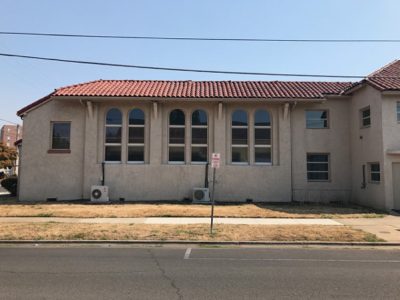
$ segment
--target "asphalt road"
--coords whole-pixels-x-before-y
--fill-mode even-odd
[[[10,247],[0,247],[0,299],[333,299],[400,299],[400,250],[377,250],[282,248],[214,248],[152,247],[148,248],[134,247]]]

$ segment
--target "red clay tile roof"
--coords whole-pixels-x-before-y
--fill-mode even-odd
[[[400,90],[400,60],[396,60],[367,76],[366,82],[370,83],[374,87],[382,91],[389,90]],[[397,77],[395,78],[377,78],[379,77]]]
[[[269,82],[251,81],[157,81],[135,80],[100,80],[64,87],[55,91],[54,96],[95,96],[104,97],[110,96],[119,97],[140,97],[183,98],[287,98],[322,98],[327,94],[340,94],[340,92],[353,84],[349,82],[293,82],[273,81]]]
[[[268,82],[256,81],[163,81],[141,80],[97,80],[88,82],[64,87],[57,89],[52,93],[38,100],[23,108],[17,112],[19,116],[54,97],[61,96],[69,96],[82,97],[86,96],[105,97],[125,97],[180,98],[212,98],[239,99],[243,98],[264,99],[280,98],[299,99],[319,99],[324,97],[324,95],[338,95],[344,90],[352,86],[352,82],[295,82],[273,81]]]

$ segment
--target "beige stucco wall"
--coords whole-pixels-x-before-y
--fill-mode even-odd
[[[195,109],[204,109],[208,115],[208,134],[209,156],[213,152],[221,153],[221,168],[217,170],[215,199],[221,201],[243,201],[247,200],[276,202],[291,201],[353,201],[363,205],[386,209],[393,208],[392,164],[400,161],[400,155],[387,155],[386,150],[400,149],[400,130],[396,117],[396,103],[400,98],[395,96],[382,96],[380,92],[369,86],[364,86],[348,97],[332,97],[325,101],[291,104],[288,113],[284,114],[284,101],[226,101],[219,106],[218,101],[193,101],[125,98],[121,99],[55,99],[31,111],[24,116],[24,137],[21,160],[19,195],[20,200],[43,200],[50,198],[65,200],[90,198],[91,185],[99,185],[102,179],[101,164],[104,159],[104,129],[106,112],[113,107],[119,108],[123,114],[122,163],[106,163],[105,184],[109,186],[111,200],[180,200],[191,197],[192,188],[204,186],[205,165],[192,164],[190,160],[191,114]],[[262,165],[254,163],[254,148],[249,146],[250,162],[244,165],[231,164],[231,115],[235,109],[243,109],[248,113],[250,146],[254,141],[253,120],[256,109],[265,109],[270,113],[272,120],[272,164]],[[145,164],[132,164],[127,162],[127,128],[128,112],[134,108],[141,108],[145,113]],[[184,110],[186,117],[186,160],[185,164],[173,165],[168,163],[168,115],[174,109]],[[47,152],[50,148],[51,121],[71,121],[71,154],[52,154]],[[330,153],[330,180],[326,182],[307,182],[306,153]],[[329,113],[329,129],[306,129],[305,114],[306,109],[327,109]],[[379,162],[381,166],[381,182],[377,184],[368,182],[368,168],[366,167],[367,187],[361,190],[362,176],[362,166],[370,162]],[[360,128],[360,109],[370,105],[372,125],[368,128]],[[92,101],[92,111],[85,105],[86,100]]]
[[[221,168],[217,170],[216,176],[217,180],[215,198],[221,201],[243,201],[250,199],[257,201],[271,201],[278,202],[291,200],[290,168],[290,118],[283,119],[283,104],[267,104],[259,102],[247,103],[241,101],[222,104],[222,115],[218,115],[218,102],[199,102],[167,101],[158,103],[156,116],[152,102],[130,99],[110,101],[92,101],[93,113],[89,114],[84,104],[77,101],[56,99],[28,113],[24,120],[24,124],[27,128],[23,151],[23,168],[20,187],[20,200],[43,200],[47,198],[56,198],[60,200],[90,198],[90,187],[101,183],[101,163],[104,157],[104,132],[105,114],[112,107],[119,108],[123,114],[122,163],[106,163],[105,184],[109,186],[110,198],[114,200],[121,198],[128,200],[180,200],[191,197],[192,187],[203,187],[204,183],[205,166],[192,164],[189,160],[190,156],[190,146],[186,145],[186,163],[178,165],[172,165],[167,162],[168,120],[169,112],[174,109],[182,109],[186,115],[186,142],[190,143],[190,129],[191,113],[197,109],[205,109],[209,118],[209,154],[220,151],[222,160]],[[239,108],[247,110],[249,118],[249,124],[253,122],[254,112],[258,109],[266,109],[272,116],[273,160],[272,165],[256,165],[253,160],[254,149],[249,147],[251,162],[246,165],[235,165],[230,162],[230,125],[232,112]],[[146,135],[145,164],[131,164],[126,162],[127,152],[127,117],[130,110],[137,107],[142,108],[146,116],[145,137]],[[47,154],[50,144],[50,121],[71,121],[71,154]],[[248,136],[251,143],[254,137],[250,127]],[[41,173],[40,178],[35,176],[37,172]]]
[[[369,86],[364,86],[353,94],[350,108],[351,150],[352,172],[352,200],[362,205],[386,209],[384,188],[387,175],[381,172],[381,183],[371,183],[368,178],[368,163],[375,162],[379,162],[382,170],[383,162],[383,144],[382,121],[383,114],[382,111],[382,101],[380,92]],[[371,126],[366,128],[361,128],[360,117],[360,110],[370,105],[371,113]],[[366,165],[366,185],[365,189],[361,189],[362,181],[362,165]]]
[[[394,187],[400,185],[400,182],[393,182],[393,163],[400,163],[400,155],[387,154],[387,151],[400,150],[400,124],[397,119],[397,103],[400,102],[400,96],[382,96],[382,112],[383,150],[383,162],[382,171],[385,175],[384,190],[385,188],[385,209],[400,209],[400,201],[394,201]]]
[[[351,198],[351,177],[350,173],[351,167],[349,137],[349,98],[340,99],[334,98],[322,103],[317,103],[297,104],[292,114],[292,132],[293,146],[292,150],[293,164],[293,179],[294,191],[293,198],[297,201],[314,201],[319,202],[342,201],[349,201]],[[330,162],[330,181],[312,182],[307,181],[307,166],[306,161],[307,153],[328,153]],[[306,118],[305,114],[306,110],[315,110],[322,109],[328,111],[329,124],[327,129],[306,129]]]
[[[70,102],[60,102],[52,101],[32,111],[24,117],[23,122],[25,126],[20,169],[19,187],[19,199],[24,200],[45,200],[48,198],[57,198],[61,200],[74,199],[82,199],[82,174],[84,130],[85,115],[81,105],[78,101]],[[46,152],[50,149],[51,137],[51,128],[50,123],[53,121],[71,121],[71,154],[50,154]]]

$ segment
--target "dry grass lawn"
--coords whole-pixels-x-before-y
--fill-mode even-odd
[[[102,217],[206,217],[210,215],[210,206],[206,205],[184,204],[106,204],[99,205],[87,204],[67,204],[63,203],[45,204],[41,203],[33,204],[17,204],[5,203],[0,206],[0,217],[74,217],[79,218],[83,217],[87,218]],[[368,209],[354,206],[346,206],[315,204],[270,204],[266,205],[256,204],[240,204],[236,205],[217,205],[215,208],[215,217],[244,217],[267,218],[371,218],[382,217],[382,215]]]
[[[362,231],[349,228],[345,226],[322,226],[300,225],[271,226],[269,225],[219,225],[215,226],[215,233],[210,237],[208,225],[157,225],[135,224],[71,224],[47,222],[49,223],[5,223],[0,226],[0,240],[10,239],[15,240],[135,240],[187,240],[196,241],[200,240],[209,241],[341,241],[345,242],[366,241],[370,242],[379,240],[376,236]]]

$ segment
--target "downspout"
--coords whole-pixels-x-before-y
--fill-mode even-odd
[[[297,104],[297,101],[294,103],[291,108],[290,115],[290,154],[291,158],[290,159],[291,177],[291,200],[293,203],[294,199],[294,180],[293,161],[293,122],[292,113],[295,108]],[[286,103],[285,106],[289,104],[287,103]]]

